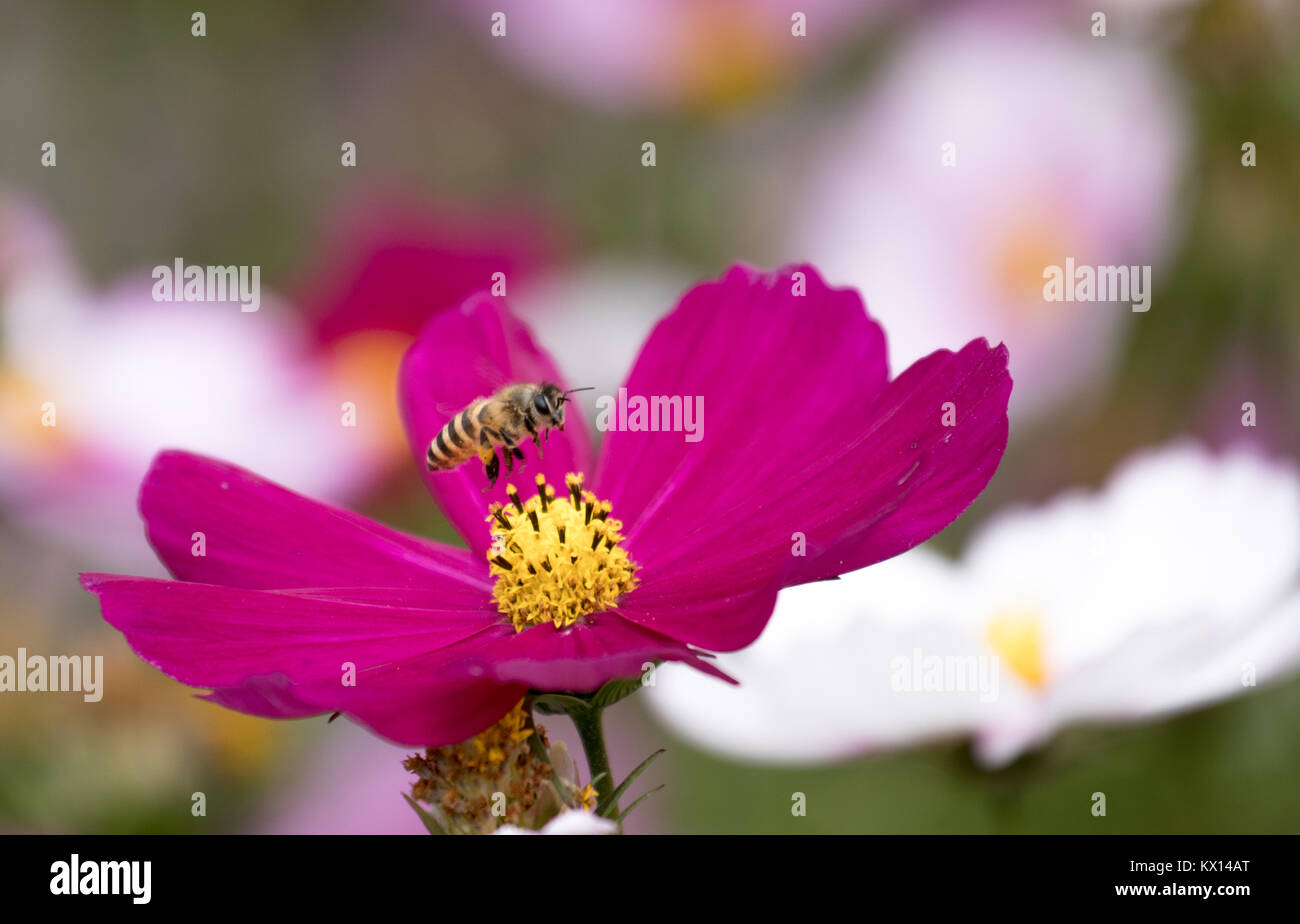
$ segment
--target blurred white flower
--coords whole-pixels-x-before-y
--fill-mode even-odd
[[[942,737],[971,735],[982,764],[1003,765],[1071,722],[1127,722],[1161,716],[1234,696],[1300,665],[1300,472],[1241,450],[1215,456],[1193,445],[1177,445],[1133,458],[1097,494],[1069,493],[1043,507],[1000,514],[974,537],[960,562],[951,562],[922,547],[836,581],[784,590],[765,634],[747,650],[719,657],[721,668],[742,681],[737,688],[668,664],[660,668],[648,702],[662,721],[699,746],[734,757],[792,763],[830,760]]]
[[[618,826],[614,821],[599,817],[589,812],[577,810],[568,810],[559,814],[537,831],[525,829],[509,824],[501,826],[493,834],[500,835],[601,835],[618,833]]]
[[[1103,384],[1118,333],[1136,316],[1127,303],[1045,302],[1043,270],[1050,265],[1153,265],[1155,282],[1151,311],[1177,310],[1160,298],[1161,257],[1174,230],[1172,207],[1184,146],[1184,117],[1180,98],[1157,60],[1115,38],[1091,39],[1084,24],[1068,32],[1038,18],[985,8],[928,27],[890,64],[871,94],[806,162],[806,185],[795,206],[785,252],[818,264],[834,282],[856,286],[889,334],[891,363],[899,369],[945,344],[980,336],[1008,343],[1015,386],[1012,415],[1032,414],[1089,385]]]
[[[52,533],[103,566],[158,569],[134,509],[139,484],[153,454],[161,448],[182,448],[227,458],[307,494],[343,501],[366,485],[380,467],[387,446],[368,422],[368,407],[357,407],[357,427],[343,427],[343,403],[356,397],[309,349],[308,336],[292,315],[264,290],[259,311],[242,313],[237,303],[154,302],[150,277],[144,272],[103,293],[89,289],[49,221],[30,206],[0,199],[0,503],[19,523]]]

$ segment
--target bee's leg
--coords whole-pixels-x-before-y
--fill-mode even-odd
[[[513,441],[511,437],[504,429],[495,434],[497,441],[501,443],[501,454],[506,466],[507,472],[513,472],[514,466],[514,461],[511,449],[513,445]]]
[[[513,471],[514,465],[514,460],[518,459],[522,464],[524,456],[512,435],[503,430],[501,431],[502,453],[506,461],[507,471]]]
[[[493,441],[500,440],[500,434],[488,427],[484,427],[480,432],[480,442],[483,447],[479,454],[485,465],[485,469],[489,482],[489,487],[494,486],[500,471],[500,463],[493,446]]]
[[[542,458],[540,434],[529,419],[525,418],[525,425],[538,452],[539,461]]]
[[[485,461],[485,473],[488,479],[489,484],[489,488],[494,486],[500,474],[500,461],[494,450],[488,450],[488,457]]]

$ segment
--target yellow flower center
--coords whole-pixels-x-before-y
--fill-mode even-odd
[[[344,337],[332,344],[329,356],[335,379],[333,384],[340,395],[356,404],[361,434],[382,454],[383,461],[400,459],[405,460],[409,447],[397,405],[391,398],[395,388],[401,359],[413,340],[409,335],[388,331],[361,331]]]
[[[569,627],[584,616],[614,607],[620,597],[637,586],[636,565],[620,545],[622,522],[610,518],[611,504],[582,489],[582,476],[571,473],[566,476],[567,495],[559,499],[540,473],[536,479],[538,493],[524,502],[513,484],[506,486],[511,505],[491,504],[488,521],[492,526],[492,542],[487,554],[491,574],[494,578],[493,596],[501,613],[509,617],[517,631],[549,622],[558,628]]]
[[[57,413],[62,409],[54,405],[52,394],[42,391],[37,384],[22,377],[12,368],[0,365],[0,437],[24,463],[51,461],[69,448],[70,441],[64,437],[68,428],[55,426],[58,421]]]
[[[987,628],[987,640],[993,649],[1024,683],[1035,689],[1040,689],[1046,684],[1046,675],[1042,621],[1036,612],[1008,611],[999,614],[992,619]]]
[[[683,76],[687,104],[701,112],[718,111],[756,96],[776,83],[785,50],[766,33],[747,5],[748,0],[710,0],[702,3],[687,5],[678,25],[678,45],[675,57],[675,72]]]
[[[1001,233],[992,239],[991,267],[996,283],[1004,294],[1004,313],[1018,324],[1041,324],[1058,323],[1063,306],[1045,301],[1043,294],[1045,266],[1063,264],[1065,254],[1072,253],[1068,236],[1062,232],[1060,219],[1047,209],[1024,211],[1006,225]]]

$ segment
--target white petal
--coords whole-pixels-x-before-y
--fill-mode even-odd
[[[1113,650],[1148,625],[1172,624],[1190,617],[1232,625],[1249,618],[1282,596],[1300,574],[1300,477],[1295,470],[1240,450],[1216,456],[1189,443],[1139,455],[1121,467],[1098,495],[1071,493],[1040,508],[999,515],[972,539],[965,560],[983,596],[997,606],[1023,606],[1039,610],[1048,624],[1049,667],[1058,674]]]
[[[737,688],[680,665],[663,665],[646,697],[652,711],[676,732],[705,749],[736,757],[786,763],[822,761],[963,731],[987,708],[977,690],[936,693],[897,689],[896,676],[918,649],[923,656],[971,657],[980,653],[979,643],[955,617],[964,605],[963,587],[951,564],[927,550],[919,549],[837,580],[783,590],[769,626],[754,644],[740,652],[719,656],[719,666],[741,682]]]
[[[617,833],[618,827],[614,821],[599,817],[586,811],[570,810],[559,814],[538,831],[523,829],[513,825],[504,825],[492,832],[497,835],[604,835]]]
[[[1252,664],[1259,683],[1295,669],[1300,658],[1300,477],[1294,469],[1245,452],[1212,453],[1188,444],[1140,455],[1121,468],[1099,493],[1071,492],[1040,508],[999,515],[973,539],[965,564],[951,564],[922,548],[834,581],[783,590],[770,624],[754,645],[718,660],[742,685],[734,688],[678,664],[661,667],[647,701],[663,722],[702,748],[735,757],[789,763],[830,760],[950,734],[974,734],[978,756],[988,765],[1007,762],[1069,723],[1131,721],[1182,710],[1243,692],[1243,669]],[[1003,661],[995,685],[930,693],[899,690],[897,667],[916,661],[912,654],[990,659],[996,653],[987,636],[990,620],[1011,610],[1040,618],[1044,639],[1045,683],[1031,688]]]
[[[1140,455],[1123,466],[1098,495],[1071,494],[1044,507],[999,516],[973,539],[966,559],[970,578],[990,606],[1029,606],[1045,620],[1047,687],[1041,691],[1009,691],[1001,710],[989,712],[979,734],[978,753],[987,764],[1003,763],[1072,721],[1132,721],[1183,710],[1242,692],[1242,664],[1255,663],[1259,681],[1295,668],[1300,659],[1296,604],[1276,602],[1293,593],[1300,573],[1300,477],[1294,469],[1241,450],[1216,455],[1188,443]]]

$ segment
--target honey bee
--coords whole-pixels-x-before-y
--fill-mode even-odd
[[[495,485],[500,472],[500,463],[494,447],[499,446],[508,471],[513,471],[515,459],[523,461],[525,457],[517,444],[528,435],[541,452],[541,433],[549,433],[550,428],[564,429],[564,405],[571,400],[568,395],[591,388],[572,389],[566,392],[553,383],[519,383],[505,386],[489,397],[477,399],[458,414],[454,415],[430,443],[426,459],[427,468],[431,471],[453,470],[476,454],[483,461],[490,486]]]

